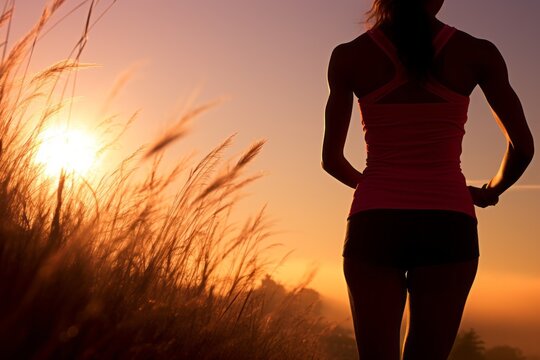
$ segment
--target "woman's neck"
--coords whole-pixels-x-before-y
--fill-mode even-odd
[[[430,27],[431,33],[435,35],[436,34],[446,25],[435,17],[430,18]],[[388,37],[393,38],[393,32],[392,27],[389,23],[383,23],[379,25],[379,27]]]

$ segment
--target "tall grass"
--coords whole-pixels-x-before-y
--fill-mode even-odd
[[[323,358],[319,338],[328,329],[307,307],[296,304],[302,286],[287,294],[279,305],[268,307],[268,296],[257,286],[268,265],[264,257],[271,231],[263,207],[239,226],[231,220],[231,214],[243,189],[259,177],[245,171],[262,149],[264,141],[255,142],[238,157],[225,158],[225,152],[233,140],[230,136],[196,162],[188,156],[169,171],[162,170],[163,153],[170,144],[186,134],[186,125],[209,107],[204,105],[187,112],[165,136],[142,148],[98,180],[90,180],[73,173],[62,172],[56,180],[47,179],[34,160],[40,141],[39,135],[55,115],[71,105],[66,96],[75,71],[81,67],[80,56],[86,44],[87,34],[101,14],[96,14],[96,1],[84,1],[74,7],[87,6],[86,26],[69,59],[61,61],[35,75],[28,74],[29,64],[41,35],[65,2],[56,0],[46,7],[36,25],[7,52],[12,13],[12,2],[8,1],[0,18],[0,25],[6,34],[0,71],[0,357],[22,359],[102,358],[225,359],[300,359]],[[137,173],[143,164],[151,164],[142,177]],[[166,196],[172,188],[176,189],[173,199]],[[35,108],[41,109],[36,120]]]

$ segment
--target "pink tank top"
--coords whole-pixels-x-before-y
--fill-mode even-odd
[[[475,209],[460,166],[461,144],[465,133],[464,126],[467,120],[469,98],[449,89],[430,76],[424,86],[427,91],[439,97],[442,101],[426,103],[380,103],[379,100],[409,81],[392,42],[378,29],[372,29],[367,32],[375,43],[383,49],[395,66],[396,74],[393,80],[372,92],[358,99],[360,108],[367,154],[366,166],[363,172],[363,176],[356,187],[349,215],[361,211],[380,208],[393,209],[438,209],[462,212],[476,219]],[[434,39],[435,56],[437,56],[456,30],[446,24]]]

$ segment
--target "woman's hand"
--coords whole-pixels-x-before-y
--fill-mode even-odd
[[[499,196],[492,189],[488,189],[486,184],[480,188],[472,186],[468,186],[469,191],[471,195],[474,205],[479,207],[484,208],[488,206],[493,206],[497,204],[499,200]]]

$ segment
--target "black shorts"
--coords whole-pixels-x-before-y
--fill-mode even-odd
[[[372,209],[354,213],[348,217],[345,241],[343,252],[344,257],[386,266],[408,269],[415,267],[460,262],[476,259],[479,255],[477,220],[467,214],[455,211],[442,210],[386,209]]]

